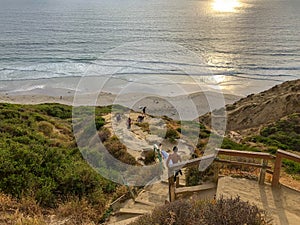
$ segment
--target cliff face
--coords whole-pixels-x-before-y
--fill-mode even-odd
[[[300,112],[300,79],[296,80],[285,82],[270,89],[266,91],[257,94],[253,94],[241,99],[233,104],[226,105],[227,119],[227,131],[242,131],[251,129],[252,130],[259,130],[260,127],[276,121],[286,116],[291,114]],[[209,126],[210,124],[210,113],[199,118],[200,122],[201,122]]]

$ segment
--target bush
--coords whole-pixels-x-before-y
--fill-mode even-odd
[[[105,125],[105,119],[101,117],[99,117],[99,116],[95,118],[95,125],[97,130],[98,130]]]
[[[53,131],[54,127],[51,123],[45,121],[41,121],[38,125],[38,130],[48,137],[50,137]]]
[[[189,167],[187,168],[185,173],[186,175],[186,186],[193,186],[198,185],[202,182],[204,182],[208,180],[213,178],[214,172],[215,164],[211,164],[205,171],[199,171],[198,166]]]
[[[117,159],[124,163],[132,165],[136,165],[137,163],[134,157],[127,152],[127,149],[125,145],[121,143],[117,137],[115,136],[113,136],[107,140],[104,144],[106,148],[109,152],[112,155]]]
[[[47,103],[49,104],[42,104],[37,106],[40,110],[48,115],[53,117],[57,117],[63,119],[72,118],[72,109],[70,106],[60,105],[62,104],[57,104],[55,103],[51,104]]]
[[[221,224],[232,225],[265,225],[269,224],[265,212],[261,210],[256,206],[252,205],[248,202],[242,201],[239,197],[226,199],[221,196],[218,200],[208,201],[198,200],[194,198],[193,200],[179,200],[163,206],[155,208],[151,214],[145,215],[130,223],[132,225],[157,225],[155,224],[164,225],[181,225],[185,224],[202,225],[217,225]]]
[[[290,160],[284,159],[283,158],[282,164],[283,162],[283,166],[284,166],[287,173],[296,175],[298,174],[299,176],[300,172],[300,163],[295,162]]]
[[[145,154],[145,159],[144,161],[145,165],[153,164],[154,163],[156,158],[155,151],[151,150],[152,151],[147,151]]]
[[[244,144],[240,144],[233,141],[228,138],[225,137],[223,140],[221,147],[221,148],[228,149],[238,150],[255,151],[259,151],[259,150],[255,148]]]
[[[139,126],[142,130],[143,132],[150,133],[150,127],[149,123],[145,122],[141,122],[143,123],[135,123],[135,125]]]
[[[170,142],[173,143],[176,141],[174,140],[180,138],[180,137],[178,133],[175,129],[171,128],[168,128],[165,135],[165,139],[169,139]]]
[[[258,209],[258,207],[250,204],[249,202],[245,202],[240,199],[240,197],[226,199],[222,197],[217,200],[215,204],[207,204],[205,211],[203,214],[203,219],[206,224],[225,224],[232,225],[243,224],[254,225],[263,224],[267,224],[267,220],[264,217],[264,212]]]
[[[201,175],[199,171],[197,166],[193,166],[195,167],[188,167],[186,170],[186,186],[193,186],[198,185],[201,180]]]
[[[278,148],[286,150],[287,149],[298,151],[300,151],[300,113],[296,113],[291,115],[284,119],[282,119],[262,129],[261,128],[260,135],[252,137],[252,140],[256,142],[260,142],[265,144],[268,145],[276,146]]]
[[[70,197],[74,197],[80,199],[84,198],[88,200],[91,205],[101,205],[98,199],[103,199],[108,200],[111,193],[115,190],[116,186],[111,182],[104,179],[84,161],[80,152],[76,146],[69,118],[72,109],[70,106],[66,106],[55,104],[48,104],[24,106],[7,104],[0,104],[0,147],[0,191],[13,197],[19,199],[30,196],[43,207],[56,207],[61,201],[65,201]],[[89,134],[90,126],[85,133]]]
[[[98,133],[99,139],[100,137],[101,142],[105,142],[111,135],[111,134],[108,128],[102,128]]]

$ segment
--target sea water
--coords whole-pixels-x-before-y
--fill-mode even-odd
[[[199,81],[213,87],[218,86],[223,90],[236,94],[246,94],[256,91],[260,91],[281,82],[300,78],[300,1],[296,0],[210,0],[40,0],[0,0],[0,91],[14,91],[38,88],[44,88],[49,79],[61,79],[51,83],[53,87],[76,89],[76,82],[70,83],[67,78],[79,78],[85,76],[111,76],[115,81],[111,83],[119,85],[119,91],[129,82],[143,82],[147,84],[164,86],[169,80],[187,84]],[[21,87],[17,84],[20,80],[29,82]],[[225,8],[233,2],[238,2],[237,6]]]

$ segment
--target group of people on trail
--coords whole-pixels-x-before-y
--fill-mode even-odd
[[[181,162],[182,160],[179,154],[178,153],[178,147],[176,146],[173,147],[173,153],[169,154],[166,151],[162,150],[162,144],[160,143],[158,147],[155,143],[154,147],[154,151],[155,150],[157,154],[157,158],[158,158],[160,163],[162,164],[162,160],[166,160],[166,165],[168,168],[172,165]],[[180,169],[175,171],[174,180],[175,183],[177,177],[179,174],[182,175],[182,171]]]
[[[142,110],[143,115],[138,116],[137,121],[138,122],[140,123],[141,121],[142,123],[145,117],[146,112],[146,108],[148,107],[144,106],[139,108],[143,109]],[[133,120],[129,117],[128,117],[126,122],[127,128],[127,129],[131,129],[132,121]],[[119,122],[121,121],[121,117],[120,113],[117,113],[116,116],[116,121]]]

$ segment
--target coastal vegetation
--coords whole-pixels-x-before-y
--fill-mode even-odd
[[[83,158],[76,144],[72,131],[72,107],[56,104],[26,105],[0,104],[0,181],[1,203],[2,206],[16,201],[20,202],[13,207],[18,209],[18,204],[23,205],[24,201],[29,204],[29,208],[34,207],[41,211],[40,207],[47,209],[65,209],[59,211],[64,212],[64,217],[71,217],[76,215],[75,211],[81,211],[78,215],[83,217],[87,220],[91,220],[97,222],[101,220],[108,208],[108,203],[119,195],[124,193],[118,191],[123,188],[101,176],[89,166]],[[109,107],[96,108],[96,114],[95,123],[101,137],[104,141],[105,145],[114,156],[128,163],[135,164],[135,160],[126,151],[126,147],[122,145],[115,137],[110,135],[105,129],[101,129],[106,121],[100,116],[109,113]],[[27,215],[31,211],[24,206],[20,211]],[[84,204],[87,210],[79,210]],[[77,218],[69,224],[76,224]],[[122,150],[120,154],[116,155],[119,150]],[[5,198],[3,194],[8,195]]]
[[[111,112],[111,106],[91,108],[85,107],[78,107],[77,119],[73,114],[71,106],[56,104],[27,105],[7,104],[2,103],[0,107],[0,205],[5,216],[0,216],[0,221],[7,224],[11,221],[16,221],[11,224],[45,224],[49,220],[46,215],[55,215],[55,219],[68,218],[70,224],[81,224],[87,221],[98,223],[105,220],[110,212],[109,203],[120,196],[127,193],[126,188],[106,179],[89,166],[83,157],[75,141],[73,131],[81,126],[75,122],[82,119],[79,115],[91,112],[95,115],[95,121],[90,121],[83,130],[80,138],[84,139],[92,133],[93,129],[111,155],[124,163],[132,165],[140,165],[133,156],[128,153],[125,145],[106,127],[105,116]],[[249,136],[238,142],[226,137],[223,140],[221,148],[252,151],[266,151],[275,154],[277,149],[291,150],[299,153],[300,133],[299,125],[300,119],[300,114],[295,113],[278,121],[262,126],[258,134]],[[156,130],[146,122],[135,124],[144,132],[149,133],[165,131],[164,139],[172,145],[181,137],[190,143],[194,137],[199,138],[193,157],[201,156],[210,138],[216,138],[217,134],[198,122],[174,121],[169,118],[163,117],[166,127]],[[199,206],[199,211],[216,210],[223,204],[227,206],[234,203],[243,204],[248,209],[254,209],[238,200],[228,199],[221,199],[220,202],[209,203],[197,202],[179,202],[184,207]],[[191,168],[186,171],[187,186],[199,184],[214,173],[212,168],[200,174],[197,168]],[[287,173],[292,174],[294,178],[299,179],[300,169],[300,164],[284,159],[283,164]],[[141,224],[151,221],[155,224],[163,216],[156,209],[152,214],[141,218]],[[164,221],[178,221],[182,219],[180,215],[175,217],[176,211],[174,204],[169,204],[164,210],[170,209],[170,212]],[[98,164],[105,163],[101,155],[92,149],[83,149],[93,156],[93,160]],[[144,163],[148,165],[155,163],[155,154],[150,151],[145,157]],[[106,165],[107,174],[114,173],[112,165]],[[265,224],[263,220],[256,224]],[[75,121],[74,128],[71,124]],[[8,213],[11,209],[13,213]]]
[[[263,144],[263,149],[271,153],[276,153],[277,149],[287,150],[296,152],[300,152],[300,113],[295,113],[286,117],[285,117],[280,120],[266,126],[262,129],[258,135],[252,136],[246,139],[246,141],[258,144]],[[285,168],[287,173],[292,174],[295,179],[300,179],[300,164],[289,160],[283,159],[283,165]]]

